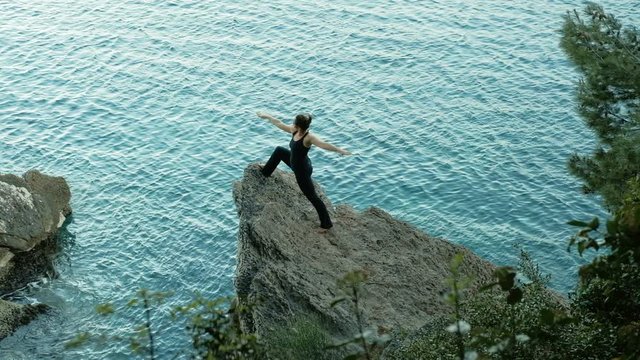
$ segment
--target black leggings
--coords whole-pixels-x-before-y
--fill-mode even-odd
[[[328,229],[333,226],[326,207],[325,205],[316,193],[311,177],[313,168],[309,166],[308,168],[298,169],[293,169],[298,184],[302,192],[313,205],[319,216],[322,228]],[[263,175],[267,177],[271,175],[278,165],[280,161],[284,162],[291,168],[290,158],[291,154],[290,150],[280,146],[277,146],[266,164],[262,170]]]

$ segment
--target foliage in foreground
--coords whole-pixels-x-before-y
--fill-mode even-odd
[[[250,307],[236,305],[231,307],[233,300],[223,297],[212,300],[208,300],[197,294],[194,300],[183,306],[176,306],[171,313],[171,318],[175,322],[187,320],[186,329],[190,336],[191,344],[183,353],[175,354],[174,359],[186,354],[195,359],[218,359],[222,360],[243,359],[265,359],[265,348],[257,339],[255,335],[241,333],[236,317],[244,312],[249,311]],[[79,334],[65,344],[65,348],[71,349],[89,345],[102,345],[106,343],[127,343],[132,356],[154,360],[160,358],[157,338],[159,330],[152,322],[154,310],[173,294],[165,292],[157,292],[141,289],[136,294],[126,305],[117,307],[110,303],[97,305],[96,310],[98,314],[106,316],[122,315],[132,309],[138,307],[142,309],[143,319],[132,320],[133,331],[128,337],[112,336],[105,334],[93,334],[85,332]]]
[[[218,359],[225,360],[242,359],[253,360],[264,359],[266,355],[264,347],[254,334],[246,334],[241,331],[239,323],[239,316],[251,310],[251,306],[242,305],[230,298],[220,298],[209,300],[198,295],[195,300],[185,306],[178,306],[173,313],[185,316],[188,320],[187,330],[192,338],[192,357],[199,359]]]
[[[591,155],[573,155],[569,162],[569,170],[584,182],[583,190],[587,193],[596,193],[602,196],[605,204],[610,209],[615,209],[621,204],[623,195],[627,192],[627,181],[640,173],[640,32],[635,28],[623,28],[622,24],[612,15],[605,12],[601,6],[589,2],[584,13],[585,20],[575,11],[566,15],[562,33],[561,46],[572,62],[581,72],[583,77],[579,84],[578,93],[579,112],[585,122],[594,132],[598,141],[597,147]]]
[[[615,329],[617,335],[615,345],[620,354],[629,359],[640,358],[640,180],[634,178],[627,183],[628,190],[613,217],[606,222],[605,229],[600,231],[600,222],[597,217],[588,222],[572,221],[571,224],[582,228],[572,239],[570,245],[575,244],[581,254],[587,249],[605,249],[605,253],[597,257],[592,262],[580,268],[580,282],[574,303],[575,312],[590,314],[603,326]]]
[[[126,309],[134,309],[138,308],[142,310],[143,318],[142,323],[134,323],[133,332],[126,337],[109,335],[104,333],[94,334],[87,332],[80,333],[72,339],[65,343],[65,349],[74,349],[85,345],[90,342],[100,345],[107,343],[127,343],[133,356],[139,356],[152,359],[156,359],[156,340],[152,318],[153,311],[168,297],[172,295],[170,292],[155,292],[144,289],[137,290],[136,296],[129,300],[127,304],[118,309],[111,303],[101,304],[96,307],[96,312],[100,315],[105,316],[111,316]]]
[[[296,315],[284,325],[276,327],[261,340],[266,344],[268,344],[267,357],[273,359],[307,359],[330,360],[337,360],[342,359],[341,353],[336,349],[331,349],[332,341],[326,329],[326,325],[316,316],[310,315]]]
[[[344,301],[348,302],[356,318],[356,324],[358,328],[358,332],[352,337],[331,346],[331,348],[336,349],[351,347],[357,348],[357,350],[352,352],[343,359],[346,360],[354,360],[358,359],[371,360],[377,358],[388,340],[388,334],[378,334],[375,329],[369,329],[365,328],[362,304],[363,299],[367,294],[365,286],[368,279],[368,273],[362,270],[353,270],[337,281],[338,289],[344,294],[332,301],[332,307]]]
[[[586,22],[577,12],[566,14],[561,45],[571,60],[583,74],[578,93],[580,114],[586,123],[594,132],[598,141],[598,147],[591,156],[573,156],[568,163],[572,173],[583,180],[585,190],[602,196],[605,205],[611,212],[611,218],[602,226],[598,217],[586,222],[572,220],[571,225],[579,227],[579,232],[572,238],[569,247],[575,245],[580,255],[588,249],[605,250],[594,260],[580,269],[580,281],[574,303],[574,313],[593,317],[602,327],[614,329],[616,334],[615,349],[618,355],[627,359],[640,359],[640,74],[640,32],[635,28],[624,28],[614,16],[605,12],[601,6],[589,2],[585,9]]]
[[[611,330],[601,329],[598,324],[584,317],[579,319],[571,317],[564,299],[550,291],[547,287],[549,278],[541,275],[539,270],[526,253],[522,252],[517,276],[515,270],[506,267],[496,269],[496,284],[479,292],[459,292],[456,296],[465,298],[459,304],[459,314],[454,316],[454,328],[444,316],[433,320],[422,329],[404,339],[401,345],[388,350],[385,359],[582,359],[610,359],[615,353],[611,350],[615,337]],[[452,264],[452,272],[455,279],[455,258]]]

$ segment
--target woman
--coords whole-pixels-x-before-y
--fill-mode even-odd
[[[348,151],[341,149],[323,141],[316,136],[309,133],[309,128],[312,118],[311,114],[300,114],[296,116],[292,125],[286,125],[279,120],[268,114],[258,112],[257,116],[268,121],[272,124],[284,131],[292,134],[292,138],[289,144],[290,150],[280,146],[276,147],[270,158],[266,164],[261,170],[263,175],[267,177],[271,175],[281,161],[285,162],[294,172],[298,184],[302,192],[312,204],[318,213],[320,220],[320,228],[318,232],[325,233],[333,226],[326,207],[316,193],[311,179],[311,175],[313,170],[311,162],[307,155],[311,146],[315,145],[323,149],[336,152],[342,155],[352,155]]]

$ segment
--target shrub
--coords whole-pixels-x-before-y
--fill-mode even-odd
[[[327,325],[322,322],[318,316],[306,314],[301,314],[295,316],[284,325],[275,327],[269,334],[261,339],[263,343],[267,345],[267,353],[269,358],[286,360],[304,359],[335,360],[341,359],[340,353],[336,350],[327,348],[332,344],[331,339],[326,329]]]
[[[614,356],[615,331],[589,316],[571,317],[567,301],[547,288],[549,276],[543,276],[526,252],[521,252],[521,260],[518,268],[520,276],[514,286],[522,290],[522,300],[508,302],[503,291],[496,289],[474,293],[469,293],[462,303],[460,318],[466,320],[470,325],[470,332],[463,337],[467,350],[464,359],[471,359],[477,354],[486,359],[558,359],[610,359]],[[421,329],[408,335],[399,336],[385,352],[383,359],[459,359],[459,340],[457,334],[448,332],[446,329],[450,322],[446,316],[431,320]]]

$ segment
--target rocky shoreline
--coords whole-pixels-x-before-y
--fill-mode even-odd
[[[464,247],[426,234],[380,209],[373,207],[361,212],[345,205],[333,207],[318,184],[313,184],[327,206],[336,225],[327,235],[314,232],[318,225],[317,214],[299,189],[293,174],[277,170],[269,179],[262,176],[256,163],[245,169],[243,180],[234,183],[234,199],[239,217],[238,248],[235,287],[240,305],[251,305],[251,311],[241,316],[240,323],[243,331],[263,336],[276,326],[286,324],[291,317],[306,313],[328,323],[332,338],[341,339],[357,333],[357,323],[353,312],[346,303],[331,307],[332,301],[340,295],[336,288],[336,280],[355,269],[368,273],[367,294],[363,299],[362,307],[365,326],[381,331],[408,330],[419,329],[427,320],[449,313],[451,309],[442,302],[442,294],[446,289],[445,281],[450,275],[449,264],[454,254],[461,253],[465,256],[460,273],[474,277],[473,287],[491,281],[494,265],[482,259]]]
[[[30,170],[21,177],[10,174],[0,174],[0,297],[4,297],[47,274],[53,274],[52,255],[57,247],[55,243],[55,236],[71,211],[70,203],[71,193],[69,187],[64,178],[45,175],[36,170]],[[0,300],[0,340],[9,335],[18,327],[26,324],[48,308],[45,304],[26,305]]]

